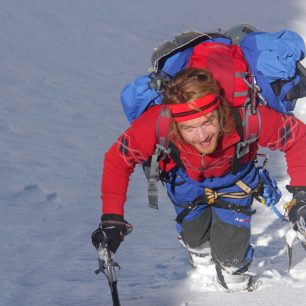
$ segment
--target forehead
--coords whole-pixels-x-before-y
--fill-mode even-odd
[[[178,122],[178,126],[180,127],[187,126],[195,126],[200,125],[209,120],[213,120],[213,119],[217,118],[217,112],[215,109],[214,111],[199,117],[192,119],[180,122]]]

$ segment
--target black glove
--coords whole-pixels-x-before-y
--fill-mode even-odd
[[[107,247],[112,253],[116,252],[120,244],[124,239],[124,237],[132,231],[132,225],[127,222],[121,215],[111,214],[106,214],[101,217],[101,221],[98,229],[93,232],[91,237],[93,245],[97,250],[102,244],[102,247]]]
[[[288,218],[290,222],[294,224],[293,228],[298,231],[305,235],[306,235],[306,186],[286,186],[287,190],[293,194],[292,205],[290,205],[288,213]]]

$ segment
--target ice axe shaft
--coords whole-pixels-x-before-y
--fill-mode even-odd
[[[99,259],[98,257],[99,268],[95,272],[97,275],[101,272],[105,275],[108,281],[111,292],[113,302],[113,306],[118,306],[122,305],[120,303],[119,296],[117,288],[117,279],[115,271],[115,267],[118,267],[120,270],[120,267],[118,263],[113,261],[111,254],[107,247],[107,245],[102,247],[102,245],[98,250]]]

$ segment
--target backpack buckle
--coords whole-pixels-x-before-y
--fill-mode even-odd
[[[239,159],[249,153],[250,147],[249,149],[249,144],[247,142],[243,141],[242,141],[238,143],[236,149],[236,155],[238,159]]]
[[[150,75],[150,81],[148,84],[149,88],[156,91],[158,93],[162,93],[164,84],[168,82],[170,79],[170,75],[161,70],[162,71],[156,72],[152,72]]]

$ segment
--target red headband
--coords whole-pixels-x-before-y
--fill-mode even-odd
[[[213,94],[209,94],[198,99],[187,103],[183,103],[170,105],[170,110],[175,121],[178,122],[186,121],[192,119],[200,117],[211,112],[217,108],[219,106],[220,102],[219,98],[218,98]]]

